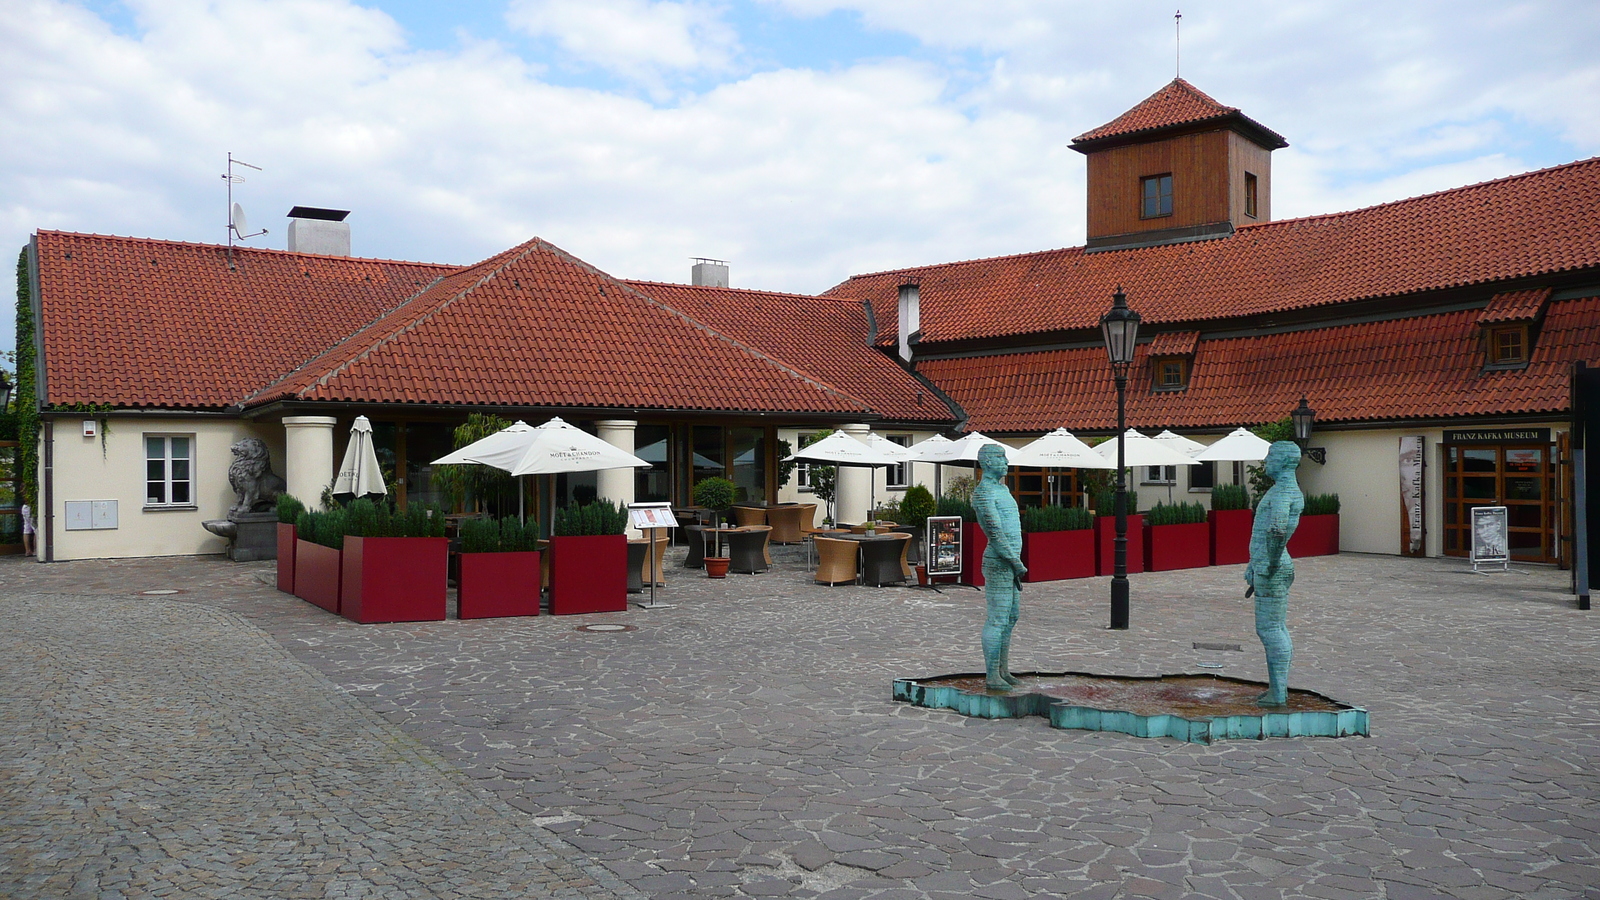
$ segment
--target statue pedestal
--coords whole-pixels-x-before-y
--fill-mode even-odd
[[[236,534],[229,547],[228,556],[233,561],[273,560],[277,558],[277,531],[278,517],[275,511],[249,513],[229,513],[228,520],[236,525]]]

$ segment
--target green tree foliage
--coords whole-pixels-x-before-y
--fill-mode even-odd
[[[808,482],[814,496],[831,506],[836,498],[837,484],[837,467],[812,463],[808,463]],[[833,434],[833,429],[812,433],[800,437],[802,449],[807,447]]]
[[[480,510],[486,503],[509,494],[514,498],[518,487],[507,471],[488,466],[473,464],[439,466],[434,468],[433,480],[449,495],[453,508]],[[459,449],[503,430],[511,425],[510,421],[492,414],[472,413],[464,423],[453,431],[453,449]]]
[[[32,305],[28,252],[25,247],[19,254],[17,266],[15,380],[13,395],[16,437],[19,442],[17,462],[21,478],[21,501],[37,508],[38,484],[38,456],[40,425],[37,407],[36,362],[34,346],[35,334]]]
[[[931,492],[923,485],[915,485],[907,489],[900,502],[900,512],[907,524],[922,526],[925,522],[925,519],[936,514],[937,506]]]
[[[1286,416],[1280,420],[1259,425],[1251,429],[1254,434],[1270,443],[1280,441],[1294,441],[1294,429],[1292,417]],[[1260,498],[1273,484],[1273,479],[1268,477],[1262,465],[1247,466],[1247,477],[1250,484],[1250,491],[1254,498],[1254,502],[1258,503]]]

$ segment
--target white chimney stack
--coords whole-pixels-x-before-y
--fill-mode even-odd
[[[695,286],[708,286],[725,288],[729,286],[729,266],[727,261],[702,258],[695,258],[695,262],[692,268],[691,284]]]
[[[298,206],[294,206],[288,214],[291,220],[288,230],[288,251],[335,256],[351,256],[350,226],[344,220],[350,211]]]

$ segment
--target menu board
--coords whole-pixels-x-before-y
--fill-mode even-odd
[[[629,504],[630,524],[633,528],[644,530],[663,527],[674,528],[679,526],[668,502],[644,502]]]
[[[962,518],[958,516],[932,517],[927,518],[927,568],[929,576],[958,575],[962,573]]]

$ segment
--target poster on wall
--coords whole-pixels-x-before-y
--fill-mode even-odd
[[[1485,564],[1508,568],[1509,551],[1507,507],[1503,506],[1477,507],[1472,509],[1472,541],[1470,554],[1474,570]]]
[[[928,517],[927,524],[928,575],[933,576],[960,575],[962,570],[962,518],[958,516],[943,517]]]
[[[1399,437],[1399,470],[1401,510],[1402,556],[1423,556],[1425,547],[1423,517],[1424,497],[1424,436],[1416,435]]]

